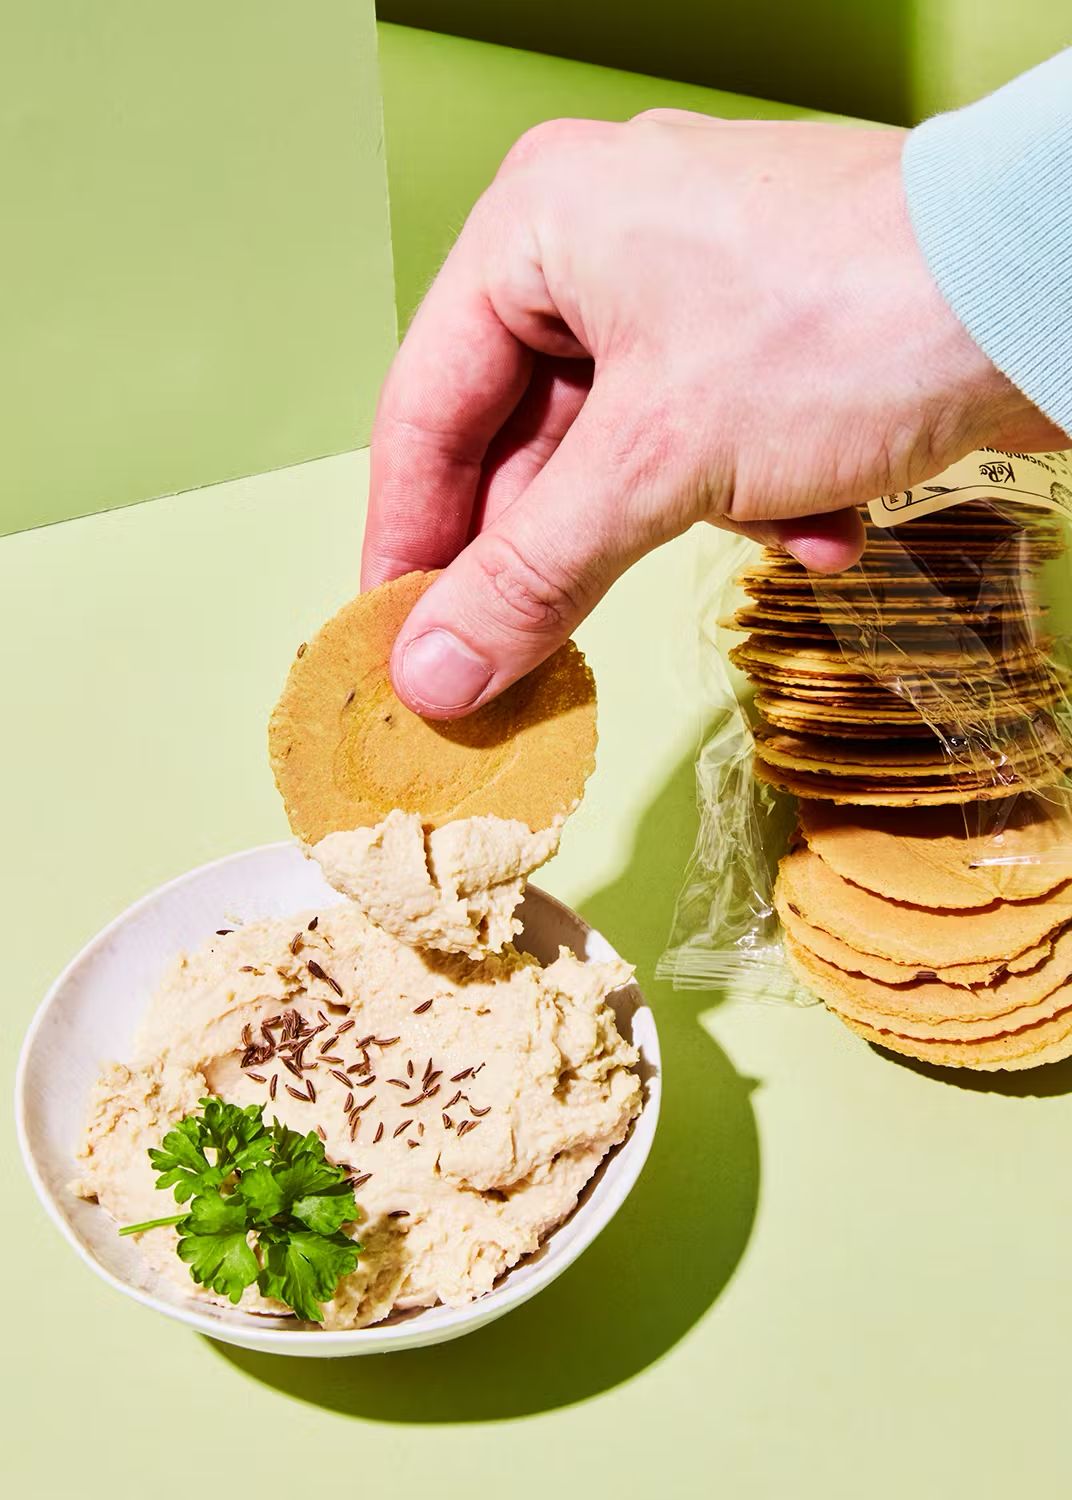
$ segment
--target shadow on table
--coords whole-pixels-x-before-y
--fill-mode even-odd
[[[663,1057],[664,1092],[661,1119],[650,1159],[636,1188],[613,1222],[579,1261],[536,1298],[496,1323],[452,1343],[390,1356],[313,1361],[260,1354],[217,1343],[212,1348],[246,1374],[295,1398],[360,1418],[422,1424],[507,1419],[581,1402],[628,1380],[667,1353],[709,1310],[728,1283],[745,1249],[755,1216],[760,1172],[758,1140],[750,1096],[755,1083],[739,1074],[697,1021],[720,998],[710,993],[677,994],[653,977],[695,831],[693,765],[683,762],[643,818],[632,860],[621,877],[580,904],[582,912],[619,950],[637,961],[638,980],[656,1009]]]
[[[965,1068],[942,1067],[902,1055],[871,1044],[874,1051],[884,1058],[936,1082],[968,1091],[995,1093],[1014,1098],[1053,1097],[1072,1093],[1072,1058],[1037,1068],[1005,1072],[975,1072]]]

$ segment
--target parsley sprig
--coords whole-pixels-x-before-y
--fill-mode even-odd
[[[359,1215],[347,1172],[326,1160],[323,1145],[314,1131],[304,1136],[275,1120],[270,1127],[263,1121],[263,1106],[240,1107],[217,1098],[201,1099],[202,1113],[184,1116],[148,1154],[158,1173],[156,1188],[172,1188],[177,1203],[190,1205],[180,1214],[123,1227],[122,1236],[174,1224],[179,1232],[178,1255],[189,1266],[192,1279],[237,1303],[246,1287],[255,1283],[262,1294],[287,1304],[300,1318],[322,1322],[321,1304],[333,1296],[340,1279],[354,1270],[362,1247],[341,1229]]]

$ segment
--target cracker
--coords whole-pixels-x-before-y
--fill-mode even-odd
[[[1005,961],[1004,969],[1010,973],[1023,973],[1027,972],[1046,960],[1052,951],[1053,944],[1061,929],[1058,929],[1040,944],[1027,949],[1021,954],[1012,956]]]
[[[1021,790],[1048,788],[1053,783],[1055,771],[1049,766],[1029,773],[1023,769],[1005,774],[1003,779],[966,778],[959,781],[900,782],[896,785],[880,786],[871,781],[775,768],[756,758],[753,767],[755,778],[797,797],[823,798],[838,804],[886,807],[928,807],[1005,798]]]
[[[846,657],[835,643],[829,647],[801,646],[791,638],[775,638],[758,645],[749,640],[734,647],[729,654],[732,661],[746,670],[756,665],[770,667],[784,674],[796,672],[803,676],[881,680],[881,670],[898,680],[921,681],[944,674],[958,681],[966,671],[982,672],[996,679],[1010,668],[1023,671],[1026,664],[1037,668],[1043,660],[1042,652],[1051,642],[1038,641],[1028,646],[1015,645],[1010,651],[993,652],[980,647],[978,651],[952,650],[932,650],[915,653],[910,658],[892,648],[883,651],[881,644],[868,656],[867,671],[858,657]]]
[[[832,736],[803,736],[761,727],[755,731],[756,754],[769,764],[794,770],[822,771],[832,775],[908,777],[913,780],[958,774],[961,769],[933,736],[929,742],[891,740],[880,746],[870,746]],[[967,766],[968,772],[974,772],[975,766]]]
[[[874,687],[857,691],[833,690],[809,684],[773,682],[756,678],[757,695],[788,711],[802,712],[806,711],[840,713],[844,717],[890,721],[899,717],[907,721],[919,720],[921,708],[929,705],[921,694],[922,703],[903,696],[891,687]],[[1032,684],[1031,692],[1007,692],[999,694],[970,694],[965,685],[965,722],[988,722],[996,715],[1011,715],[1021,721],[1038,707],[1052,703],[1063,695],[1065,688],[1059,679]]]
[[[1035,724],[1031,735],[1014,738],[1006,736],[992,746],[983,738],[952,752],[934,735],[929,741],[893,738],[880,745],[825,735],[800,735],[760,726],[755,732],[755,757],[776,768],[857,779],[900,780],[921,783],[943,779],[954,781],[966,777],[985,779],[1024,767],[1029,771],[1050,758],[1055,766],[1069,761],[1069,748],[1054,727]]]
[[[799,622],[866,625],[872,629],[888,626],[898,631],[909,630],[933,634],[939,643],[944,630],[988,628],[991,632],[1018,628],[1046,613],[1044,607],[1024,602],[996,604],[990,600],[954,600],[944,598],[889,600],[867,595],[855,600],[823,596],[797,599],[775,596],[754,600],[752,608],[743,610],[741,614],[757,616],[770,623],[784,623],[791,627],[794,636]]]
[[[947,986],[967,987],[994,983],[1006,973],[1025,972],[1046,961],[1052,955],[1054,940],[1049,938],[1008,959],[927,969],[920,965],[899,963],[853,948],[838,937],[808,923],[795,910],[779,888],[775,894],[775,905],[783,927],[801,946],[846,972],[861,974],[889,985],[904,985],[934,973]]]
[[[1049,1018],[1072,1005],[1072,931],[1066,928],[1055,942],[1052,959],[1026,975],[1011,975],[990,986],[962,987],[944,985],[938,980],[921,980],[894,987],[862,975],[847,972],[819,957],[786,933],[785,948],[795,973],[811,992],[840,1013],[902,1035],[929,1038],[966,1039],[1000,1035]]]
[[[940,702],[957,695],[975,704],[977,711],[980,704],[1015,702],[1020,705],[1030,705],[1038,694],[1047,694],[1047,700],[1068,689],[1067,674],[1057,669],[1019,674],[1002,679],[999,684],[988,680],[973,693],[971,683],[961,678],[949,680],[935,678],[919,682],[907,682],[902,679],[883,681],[871,676],[835,678],[780,674],[768,667],[751,671],[749,675],[757,685],[803,701],[826,701],[848,705],[881,705],[913,707],[916,701],[934,700]]]
[[[1072,1010],[1065,1010],[1053,1018],[1001,1037],[972,1041],[928,1040],[904,1037],[890,1031],[873,1027],[847,1016],[839,1017],[848,1028],[876,1046],[938,1066],[971,1068],[983,1071],[1022,1070],[1060,1061],[1072,1055]]]
[[[797,596],[803,593],[841,597],[889,591],[898,597],[932,597],[938,591],[950,590],[956,594],[985,592],[996,597],[1020,598],[1024,576],[1019,568],[1010,563],[1003,569],[991,570],[964,564],[958,567],[933,571],[913,561],[907,561],[902,569],[895,568],[891,559],[876,566],[838,574],[817,575],[800,568],[795,569],[755,566],[738,575],[738,582],[745,592],[757,598],[783,594]],[[1032,575],[1024,580],[1030,588]]]
[[[758,707],[761,698],[764,704],[770,702],[776,707],[784,707],[790,712],[811,713],[818,717],[841,717],[866,723],[878,721],[889,723],[903,720],[907,726],[919,721],[919,711],[913,704],[889,691],[869,697],[864,696],[835,698],[825,696],[802,702],[797,698],[777,692],[771,693],[764,684],[755,699]]]
[[[802,669],[777,662],[747,662],[746,668],[751,679],[787,690],[798,689],[855,700],[868,695],[880,700],[893,693],[904,700],[908,694],[944,699],[951,696],[1026,697],[1039,685],[1068,684],[1067,670],[1046,663],[1041,655],[1000,670],[991,665],[991,658],[985,653],[969,662],[947,657],[950,665],[935,665],[921,673],[908,670],[909,657],[902,657],[899,665],[853,659],[832,643],[847,669],[835,674],[812,665]],[[729,654],[736,665],[742,665],[742,657],[748,655],[735,647]]]
[[[577,647],[570,642],[486,707],[457,721],[435,722],[415,716],[395,696],[387,670],[393,642],[409,611],[436,575],[409,574],[358,597],[340,610],[298,653],[269,726],[270,761],[294,832],[309,845],[331,832],[378,824],[394,808],[417,813],[432,827],[466,816],[491,815],[520,820],[537,831],[576,807],[595,761],[596,704],[593,677]]]
[[[738,610],[735,615],[719,618],[716,623],[719,628],[743,633],[750,632],[760,635],[781,638],[784,634],[784,622],[767,622],[751,610]],[[829,626],[820,621],[802,622],[794,632],[794,637],[821,645],[831,642],[833,634]]]
[[[924,740],[932,737],[933,732],[927,724],[918,718],[915,723],[902,720],[883,720],[881,716],[871,716],[864,719],[843,719],[834,713],[811,714],[789,711],[773,705],[769,700],[758,694],[754,701],[757,709],[769,724],[795,734],[816,735],[826,733],[845,738],[876,741],[884,740],[893,734]]]
[[[988,732],[993,727],[1014,729],[1034,720],[1041,710],[1052,710],[1065,696],[1065,686],[1058,682],[1033,685],[1031,690],[998,694],[971,694],[967,686],[957,693],[913,692],[911,697],[903,697],[891,688],[864,692],[832,692],[813,685],[770,680],[753,678],[756,694],[786,712],[821,717],[838,716],[863,723],[947,726],[951,735],[960,736],[972,730]]]
[[[1066,797],[1052,802],[1029,794],[990,808],[985,815],[966,814],[962,808],[841,811],[828,804],[804,800],[799,807],[800,826],[812,850],[840,876],[887,898],[937,908],[976,908],[996,899],[1021,900],[1039,897],[1072,879],[1072,815]]]
[[[938,969],[952,965],[1001,960],[1038,943],[1072,919],[1072,883],[1061,886],[1044,898],[1015,902],[997,901],[973,910],[953,912],[888,900],[842,878],[804,844],[782,857],[778,878],[781,893],[809,924],[833,934],[856,949],[901,963]]]
[[[888,711],[877,707],[860,709],[834,704],[803,704],[796,700],[758,691],[753,700],[755,708],[767,723],[798,735],[831,735],[843,738],[881,739],[895,736],[920,740],[934,737],[934,728],[918,709]],[[957,725],[958,733],[973,729],[989,731],[995,727],[1011,726],[1023,720],[1023,705],[1009,705],[993,708],[974,722],[967,717]]]

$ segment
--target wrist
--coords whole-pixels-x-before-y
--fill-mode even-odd
[[[928,262],[914,227],[900,169],[893,187],[910,316],[917,327],[925,327],[928,351],[926,390],[931,406],[929,453],[940,469],[972,449],[988,446],[1025,450],[1064,447],[1067,441],[1030,399],[992,360],[945,296]]]

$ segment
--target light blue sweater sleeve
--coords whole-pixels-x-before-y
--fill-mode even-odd
[[[904,176],[910,215],[919,244],[946,300],[986,354],[1058,427],[1072,435],[1072,52],[1070,48],[980,101],[958,111],[929,119],[909,134],[904,155]]]

